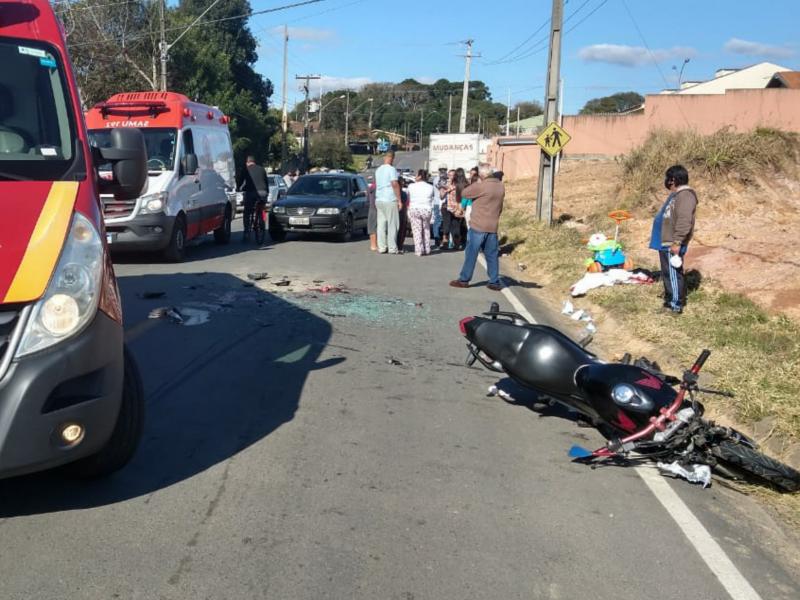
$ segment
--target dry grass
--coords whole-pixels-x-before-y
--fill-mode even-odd
[[[800,323],[781,314],[767,311],[744,296],[726,290],[706,272],[700,288],[689,293],[688,309],[680,319],[657,313],[662,286],[620,286],[594,291],[576,303],[594,313],[599,328],[595,351],[609,358],[624,349],[645,353],[676,374],[688,366],[704,347],[713,350],[703,374],[705,385],[734,392],[736,399],[707,396],[701,398],[712,417],[752,433],[754,426],[770,422],[769,438],[760,440],[767,452],[787,461],[791,452],[795,468],[800,454]],[[535,293],[555,306],[568,296],[569,287],[583,275],[588,254],[582,243],[595,230],[609,231],[608,210],[619,207],[625,191],[632,189],[633,180],[624,180],[624,166],[610,162],[565,165],[557,184],[556,215],[569,213],[571,218],[551,228],[544,227],[533,219],[535,184],[532,180],[509,183],[501,231],[514,262],[527,263],[526,276],[544,287]],[[627,227],[624,239],[636,241],[634,253],[640,266],[656,270],[654,253],[645,251],[644,237],[653,213],[652,193],[646,192],[648,205],[633,207],[638,221]],[[745,493],[758,495],[777,508],[794,525],[800,526],[800,495],[787,496],[748,486],[742,488]],[[709,173],[696,178],[701,186],[708,185]],[[660,164],[656,181],[664,174]],[[565,319],[564,327],[572,324]]]
[[[706,136],[691,132],[658,131],[651,134],[644,144],[621,159],[625,188],[626,208],[632,208],[649,201],[651,191],[662,191],[658,186],[667,165],[681,163],[695,176],[714,179],[723,178],[732,178],[748,184],[766,172],[783,173],[796,171],[800,149],[800,141],[797,134],[766,128],[759,128],[750,132],[738,133],[727,128]]]

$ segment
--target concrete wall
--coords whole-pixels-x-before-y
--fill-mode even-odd
[[[515,180],[538,176],[540,152],[539,147],[535,142],[527,145],[506,146],[497,144],[498,138],[495,138],[487,151],[486,160],[496,169],[503,171],[504,179]],[[515,138],[505,138],[510,140]]]
[[[564,116],[563,127],[572,137],[564,152],[564,156],[589,155],[611,157],[626,153],[642,143],[652,131],[661,129],[674,130],[691,130],[707,135],[727,127],[740,131],[749,131],[761,125],[787,131],[800,132],[800,90],[788,89],[760,89],[756,90],[733,90],[721,95],[647,95],[644,111],[625,115],[590,115]],[[494,167],[503,170],[510,179],[528,177],[538,172],[539,147],[534,145],[510,147],[498,146],[495,140],[488,154]]]

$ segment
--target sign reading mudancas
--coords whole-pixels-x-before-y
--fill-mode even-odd
[[[480,143],[480,134],[431,134],[430,139],[428,167],[433,173],[441,166],[451,169],[462,167],[466,170],[477,165],[479,161]]]

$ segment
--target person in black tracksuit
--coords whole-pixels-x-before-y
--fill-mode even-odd
[[[244,193],[244,209],[243,216],[244,232],[242,240],[244,243],[248,240],[256,205],[259,203],[265,203],[269,195],[269,188],[266,170],[255,162],[254,156],[248,156],[246,160],[246,165],[240,174],[239,180],[237,183],[237,188]]]

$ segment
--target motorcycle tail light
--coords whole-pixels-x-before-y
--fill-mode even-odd
[[[467,317],[459,321],[459,328],[461,333],[466,336],[467,335],[466,326],[467,324],[475,319],[475,317]]]

